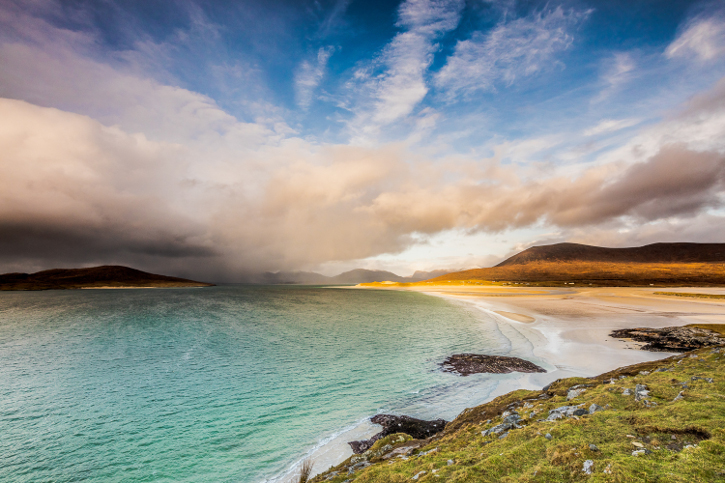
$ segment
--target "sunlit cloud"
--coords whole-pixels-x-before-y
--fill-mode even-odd
[[[533,75],[561,63],[556,60],[556,54],[570,47],[574,39],[573,30],[588,17],[590,11],[564,10],[561,6],[550,10],[533,13],[528,17],[505,21],[489,32],[475,32],[470,39],[459,41],[452,56],[448,59],[446,64],[436,75],[436,85],[445,91],[447,97],[451,98],[461,93],[470,93],[481,90],[494,90],[497,84],[505,86],[513,84],[517,79]]]
[[[499,8],[489,29],[472,22],[462,1],[408,1],[392,6],[387,33],[363,49],[349,43],[363,20],[346,16],[352,5],[342,1],[316,14],[318,19],[287,58],[266,59],[242,48],[238,61],[227,63],[220,56],[203,65],[215,78],[197,88],[178,72],[178,66],[205,59],[173,45],[194,37],[209,51],[231,49],[228,26],[211,21],[200,5],[191,5],[181,26],[155,37],[148,33],[112,46],[82,7],[75,11],[72,26],[59,5],[49,0],[33,9],[10,3],[0,7],[0,225],[0,265],[4,271],[112,263],[213,280],[242,280],[246,274],[270,270],[301,270],[397,267],[400,272],[492,263],[513,249],[534,241],[576,241],[617,245],[664,240],[714,241],[725,234],[720,227],[725,196],[725,75],[717,14],[682,20],[680,28],[647,52],[603,47],[582,70],[570,74],[568,54],[586,57],[581,50],[596,11],[552,4],[542,10]],[[658,91],[637,82],[640,77],[658,81]],[[221,76],[230,88],[218,96]],[[297,18],[276,32],[292,31]],[[551,75],[569,83],[551,83]],[[676,60],[690,56],[697,64]]]

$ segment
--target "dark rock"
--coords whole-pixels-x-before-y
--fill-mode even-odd
[[[610,333],[611,337],[623,339],[632,339],[638,342],[648,343],[640,349],[658,352],[684,352],[712,346],[725,346],[725,338],[716,332],[711,330],[693,327],[667,327],[665,328],[637,328],[616,330]]]
[[[441,431],[445,428],[447,421],[441,419],[430,421],[426,421],[406,416],[400,416],[381,414],[371,417],[371,422],[383,426],[384,430],[367,440],[353,441],[348,443],[355,454],[359,454],[363,453],[373,446],[376,441],[391,434],[398,433],[404,433],[409,435],[415,439],[427,439]]]
[[[451,372],[463,376],[480,373],[485,373],[504,374],[513,372],[532,373],[544,373],[547,371],[529,361],[514,357],[481,355],[475,354],[456,354],[447,358],[442,364],[444,372]]]

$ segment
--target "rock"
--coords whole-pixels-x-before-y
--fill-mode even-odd
[[[593,460],[586,460],[583,465],[583,472],[588,475],[592,474],[594,464]]]
[[[522,427],[518,423],[522,418],[516,413],[512,414],[504,418],[502,423],[482,432],[482,436],[486,437],[492,434],[498,434],[502,433],[511,429],[518,429]]]
[[[575,412],[581,409],[583,405],[578,405],[576,406],[564,406],[550,410],[548,415],[547,421],[553,421],[567,417],[571,417],[579,414],[575,414]],[[585,412],[580,414],[586,414],[586,410]]]
[[[673,399],[673,403],[675,401],[678,401],[684,399],[684,391],[680,391],[678,395]]]
[[[428,472],[426,471],[421,471],[411,478],[412,480],[416,480],[420,477],[426,474]]]
[[[697,376],[694,376],[690,379],[693,381],[702,380],[708,383],[714,383],[714,379],[713,378],[709,378]]]
[[[548,440],[552,440],[553,438],[553,436],[549,433],[548,432],[545,436],[546,439]]]
[[[509,433],[507,432],[504,433],[500,435],[502,436],[499,436],[499,439],[503,439],[508,436]]]
[[[365,467],[371,466],[371,463],[367,461],[362,461],[348,468],[348,474],[351,474],[360,469],[367,468]]]
[[[441,419],[430,421],[426,421],[406,416],[400,416],[381,414],[377,414],[370,419],[372,423],[383,426],[384,430],[367,440],[353,441],[348,443],[355,454],[361,454],[368,450],[375,442],[384,437],[396,433],[404,433],[409,435],[415,439],[426,439],[436,434],[445,428],[447,421]]]
[[[596,412],[605,410],[604,409],[604,408],[594,403],[591,406],[590,404],[589,411],[588,409],[589,414],[593,414]]]
[[[647,396],[648,396],[650,392],[647,387],[647,386],[641,384],[637,384],[635,390],[635,401],[639,401],[643,399]]]
[[[448,461],[447,459],[447,466],[452,466],[454,463],[454,461],[449,459]]]
[[[589,449],[592,451],[599,451],[599,449],[596,445],[592,443],[593,444],[589,444]]]
[[[418,443],[410,446],[402,446],[394,449],[390,452],[382,457],[382,459],[389,459],[395,456],[399,456],[404,457],[409,454],[415,449],[419,447]]]
[[[691,327],[669,327],[660,329],[650,328],[637,328],[616,330],[610,333],[610,337],[629,339],[647,343],[640,349],[649,351],[680,352],[686,352],[704,347],[717,346],[725,346],[725,338],[713,330]]]
[[[461,376],[466,376],[479,373],[487,373],[502,374],[514,372],[531,373],[545,373],[547,371],[529,361],[514,357],[481,355],[475,354],[455,354],[445,359],[442,364],[444,372],[448,372],[455,373]]]
[[[627,388],[624,388],[622,394],[625,395],[631,395],[632,393],[631,389]]]
[[[587,390],[582,388],[583,389],[573,389],[568,391],[567,396],[567,400],[571,400],[577,397],[585,392]]]

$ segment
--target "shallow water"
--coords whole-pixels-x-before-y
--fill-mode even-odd
[[[471,351],[499,354],[511,353],[510,341],[501,334],[495,321],[474,308],[418,293],[289,286],[224,286],[199,289],[151,290],[100,290],[0,293],[0,482],[138,481],[208,481],[257,482],[277,477],[314,447],[376,412],[395,412],[423,418],[451,418],[465,408],[483,401],[505,376],[478,375],[463,379],[440,371],[437,364],[450,353]]]

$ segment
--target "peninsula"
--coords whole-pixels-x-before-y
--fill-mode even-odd
[[[108,288],[172,288],[213,286],[213,284],[174,277],[150,273],[127,267],[110,265],[89,268],[67,269],[51,269],[30,274],[24,273],[8,273],[0,275],[0,291],[23,291]]]

